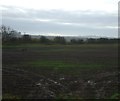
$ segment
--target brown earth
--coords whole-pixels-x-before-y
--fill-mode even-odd
[[[46,48],[42,50],[40,47],[32,48],[26,48],[26,51],[22,51],[22,48],[3,48],[3,66],[2,70],[3,86],[3,95],[8,94],[14,95],[19,97],[23,99],[54,99],[66,99],[64,98],[71,99],[108,99],[115,94],[118,93],[118,87],[119,83],[118,76],[118,63],[117,65],[118,58],[117,47],[112,47],[108,46],[108,47],[103,45],[103,47],[99,46],[97,48],[93,46],[92,47],[84,48],[79,48],[74,47],[74,49],[69,47],[70,48],[66,47],[71,51],[64,50],[66,51],[62,51],[56,50],[50,51],[49,49],[53,48],[55,47],[50,47],[46,49]],[[80,62],[81,63],[90,63],[94,62],[96,63],[107,64],[105,68],[99,69],[80,69],[75,71],[79,71],[77,75],[73,75],[69,73],[64,73],[59,71],[55,71],[52,69],[46,69],[42,68],[40,69],[36,69],[31,66],[29,67],[20,64],[30,61],[34,61],[35,60],[50,60],[54,61],[59,60],[67,62],[72,62],[76,64]],[[60,48],[65,48],[65,46],[60,46]],[[71,71],[67,71],[67,72],[71,72],[72,70]]]

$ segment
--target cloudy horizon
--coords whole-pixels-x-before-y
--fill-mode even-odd
[[[0,17],[1,21],[2,19],[2,24],[9,26],[12,28],[22,32],[25,32],[31,34],[54,35],[58,35],[85,36],[97,36],[114,37],[118,37],[118,30],[117,32],[118,26],[118,0],[89,0],[91,1],[85,0],[73,0],[69,1],[65,0],[43,0],[45,1],[39,0],[23,0],[19,1],[13,0],[2,0],[2,2],[0,5],[0,9],[2,17]]]

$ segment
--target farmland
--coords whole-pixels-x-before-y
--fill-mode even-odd
[[[33,44],[19,44],[17,45],[3,45],[2,50],[3,48],[3,54],[2,52],[3,60],[3,94],[3,98],[24,99],[42,99],[40,98],[47,99],[51,98],[58,99],[92,99],[90,98],[99,99],[113,99],[118,97],[118,61],[118,48],[117,44],[90,44],[68,45],[61,45],[53,44],[55,45]]]

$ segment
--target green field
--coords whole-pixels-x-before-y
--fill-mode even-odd
[[[59,87],[55,90],[55,88],[51,88],[51,83],[49,88],[47,85],[47,87],[52,90],[51,91],[55,93],[55,97],[53,98],[109,98],[115,94],[117,93],[117,87],[113,82],[117,82],[116,73],[117,73],[118,63],[118,45],[116,44],[92,44],[72,45],[51,45],[31,44],[22,44],[20,45],[3,45],[3,70],[8,71],[11,69],[18,70],[18,69],[23,71],[32,72],[32,73],[48,79],[48,78],[57,82],[64,86],[67,90],[64,89],[60,90]],[[17,88],[12,88],[16,86],[14,84],[14,83],[10,84],[10,81],[7,79],[11,79],[14,77],[7,77],[4,73],[3,77],[5,80],[3,81],[5,85],[3,92],[8,94],[9,92],[14,95],[17,91],[17,96],[24,97],[22,98],[26,97],[20,93],[24,91],[22,91],[24,87],[20,89],[22,90],[19,93]],[[92,91],[86,88],[84,90],[82,89],[89,80],[96,82],[96,85],[94,89],[99,95],[100,96],[95,95]],[[105,81],[107,85],[107,81],[112,82],[107,89],[110,91],[108,95],[107,93],[109,92],[103,87],[105,86]],[[33,82],[32,83],[39,81],[37,78],[34,82],[34,78],[33,80],[34,75],[27,78],[32,78]],[[19,81],[16,77],[15,79],[17,83],[22,82],[20,81],[25,82],[24,80],[19,79]],[[75,83],[70,83],[75,81],[80,83],[77,86]],[[59,79],[64,77],[65,81],[60,81]],[[103,90],[102,92],[99,92],[100,88],[104,88]],[[30,93],[30,90],[26,90],[27,93]],[[14,85],[15,86],[10,87],[8,86],[10,85]],[[116,89],[114,89],[110,87],[115,86],[115,88]],[[20,75],[28,75],[24,73]],[[38,99],[40,95],[41,94],[39,90],[39,94]],[[10,88],[8,89],[10,90],[5,90],[8,88],[5,88],[6,87]],[[12,92],[11,89],[16,89]],[[69,95],[70,91],[73,94]],[[28,84],[25,83],[27,88]],[[101,94],[103,93],[104,91],[105,95]],[[12,72],[7,72],[8,74]],[[33,94],[32,98],[34,96],[34,92]],[[81,84],[80,81],[82,82]]]

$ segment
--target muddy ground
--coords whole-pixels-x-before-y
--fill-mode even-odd
[[[2,70],[3,84],[3,98],[10,99],[8,98],[27,99],[114,99],[119,98],[118,85],[119,87],[118,72],[118,50],[116,45],[86,45],[78,46],[80,45],[74,46],[63,46],[59,45],[53,46],[48,45],[36,46],[23,46],[25,45],[19,46],[7,46],[3,47],[3,66]],[[43,61],[62,61],[69,62],[75,64],[81,63],[82,64],[88,64],[92,63],[101,64],[101,67],[97,68],[97,64],[95,68],[83,68],[74,67],[75,69],[60,70],[55,68],[52,68],[52,64],[50,68],[42,66],[44,64],[37,66],[40,68],[36,68],[32,65],[26,64],[29,62],[36,61],[40,60],[39,61],[45,60]],[[22,50],[25,49],[25,51]]]

